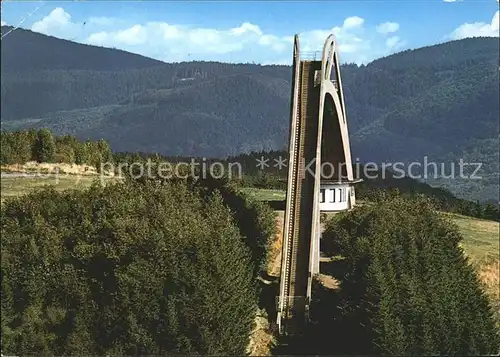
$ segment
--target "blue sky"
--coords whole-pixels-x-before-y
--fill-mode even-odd
[[[280,63],[290,63],[293,35],[299,32],[303,51],[320,50],[328,33],[335,33],[339,44],[341,61],[347,62],[366,63],[374,59],[409,48],[415,48],[455,39],[477,36],[498,36],[498,0],[468,0],[384,1],[380,0],[364,1],[248,1],[133,1],[25,1],[3,0],[2,5],[2,23],[25,28],[42,33],[83,43],[118,48],[169,62],[189,60],[213,60],[231,62]]]

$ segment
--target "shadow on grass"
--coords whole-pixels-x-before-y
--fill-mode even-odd
[[[260,290],[259,303],[259,308],[265,310],[267,314],[270,325],[276,324],[277,308],[277,298],[279,295],[279,278],[277,277],[271,276],[265,273],[261,273],[262,280],[260,282],[259,286]]]
[[[286,207],[286,201],[284,200],[269,200],[267,201],[263,201],[266,203],[274,210],[279,210],[284,211]]]

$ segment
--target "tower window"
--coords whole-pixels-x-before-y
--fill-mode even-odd
[[[343,202],[344,200],[344,190],[341,188],[338,189],[339,193],[339,202]]]

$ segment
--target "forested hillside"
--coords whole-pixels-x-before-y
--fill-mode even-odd
[[[337,267],[341,290],[334,304],[332,292],[322,291],[317,308],[318,324],[316,340],[320,351],[314,351],[320,355],[360,355],[425,356],[488,355],[497,353],[500,341],[491,309],[473,268],[464,256],[460,245],[463,237],[451,222],[436,212],[426,199],[406,199],[402,197],[396,197],[390,200],[381,200],[372,205],[365,205],[348,212],[342,212],[327,222],[322,239],[322,251],[327,256],[344,256],[343,265]],[[331,335],[337,336],[337,343],[331,343]],[[356,336],[356,343],[352,343],[352,336]]]
[[[25,71],[54,70],[58,69],[65,70],[95,70],[102,71],[125,70],[137,68],[144,68],[161,65],[162,62],[142,56],[119,50],[81,44],[49,36],[45,36],[22,28],[18,28],[2,39],[2,70],[15,71]],[[12,30],[12,26],[2,26],[1,31],[2,35]]]
[[[1,282],[2,304],[2,352],[11,355],[163,355],[167,354],[200,355],[243,355],[252,326],[257,302],[256,285],[251,272],[254,262],[245,243],[255,237],[242,237],[229,209],[217,193],[208,196],[181,183],[165,183],[161,185],[148,182],[143,184],[116,184],[104,188],[97,185],[88,190],[59,192],[49,188],[17,199],[8,200],[1,208],[2,278]]]
[[[114,150],[156,152],[171,155],[189,155],[218,157],[253,151],[285,148],[287,142],[291,67],[197,62],[167,64],[119,51],[76,44],[19,29],[2,40],[2,73],[1,116],[3,129],[48,127],[58,134],[71,134],[83,139],[107,139]],[[424,156],[436,162],[445,161],[448,166],[464,157],[470,162],[482,162],[482,181],[458,180],[432,182],[447,187],[462,196],[475,199],[498,199],[498,97],[498,40],[493,38],[475,38],[461,40],[404,52],[377,60],[365,66],[345,65],[342,71],[353,154],[363,162],[372,161],[422,161]]]

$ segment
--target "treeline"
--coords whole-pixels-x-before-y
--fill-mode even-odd
[[[236,223],[240,230],[240,234],[244,237],[244,241],[250,250],[254,267],[254,276],[266,271],[268,260],[268,248],[275,238],[276,232],[276,219],[275,214],[271,207],[264,203],[253,199],[241,193],[235,186],[230,184],[227,179],[215,179],[208,177],[195,182],[195,187],[200,187],[205,193],[205,195],[209,197],[215,194],[220,194],[224,203],[230,208]]]
[[[123,183],[104,186],[95,185],[86,191],[69,191],[61,193],[49,188],[14,199],[8,199],[1,208],[2,276],[1,286],[2,304],[2,353],[21,355],[35,354],[52,355],[158,355],[163,354],[244,355],[256,313],[258,292],[255,275],[266,260],[267,243],[274,234],[274,213],[260,203],[252,203],[249,198],[241,197],[224,182],[179,180],[163,180],[143,177],[136,180],[128,178]]]
[[[209,172],[201,173],[199,168],[193,172],[188,168],[182,167],[178,170],[179,177],[164,178],[159,174],[158,165],[165,163],[190,162],[191,158],[173,157],[165,157],[158,154],[138,153],[116,153],[114,159],[117,164],[124,163],[130,163],[148,164],[150,169],[148,175],[141,175],[141,169],[137,166],[122,172],[127,180],[144,183],[151,182],[181,182],[187,185],[191,190],[201,192],[203,197],[211,197],[215,194],[221,196],[224,204],[229,208],[244,241],[251,253],[252,261],[254,265],[253,271],[255,276],[266,270],[267,262],[267,255],[268,247],[275,237],[276,231],[275,213],[269,206],[246,195],[240,191],[238,186],[225,175],[220,178],[213,178]],[[209,166],[210,161],[206,160]],[[214,173],[219,176],[218,172]]]
[[[438,209],[446,212],[455,213],[477,218],[500,221],[500,208],[498,204],[467,200],[456,197],[446,188],[433,187],[428,184],[409,177],[398,177],[390,170],[374,172],[370,170],[364,170],[363,165],[353,166],[354,172],[359,172],[363,181],[355,186],[357,200],[375,200],[382,193],[389,196],[400,196],[416,198],[423,195],[431,200]],[[214,160],[225,164],[240,163],[242,170],[242,177],[232,177],[233,184],[243,187],[249,187],[286,190],[287,182],[288,166],[278,167],[278,161],[283,159],[288,160],[288,153],[284,151],[272,150],[274,151],[260,151],[228,157],[224,160]],[[134,162],[162,160],[170,162],[190,162],[191,158],[179,156],[166,156],[148,153],[132,153],[123,152],[114,154],[114,161],[119,162]],[[261,168],[258,164],[262,158],[268,160],[265,167]],[[363,176],[365,172],[370,171],[370,177]],[[206,160],[208,166],[212,160]]]
[[[152,162],[164,162],[177,163],[181,162],[190,163],[191,159],[192,159],[198,162],[201,162],[203,158],[199,157],[173,156],[168,156],[153,152],[143,152],[139,151],[133,152],[121,152],[113,152],[113,161],[116,163],[135,163],[133,162],[145,163],[149,161]],[[207,163],[213,160],[205,160]]]
[[[342,268],[337,268],[336,273],[342,287],[337,311],[324,304],[332,303],[332,296],[322,295],[321,307],[316,307],[319,321],[326,324],[319,328],[330,333],[335,332],[339,343],[335,346],[324,345],[323,353],[335,354],[392,355],[489,355],[498,353],[500,338],[496,329],[491,308],[473,268],[464,256],[459,244],[462,238],[456,226],[436,212],[436,208],[425,199],[381,197],[374,205],[364,205],[346,213],[341,213],[328,222],[322,241],[322,251],[331,256],[341,256],[345,259],[339,262]],[[351,336],[356,336],[356,344],[352,344]],[[323,338],[328,333],[322,332]]]
[[[402,196],[410,198],[417,198],[421,196],[427,197],[435,206],[439,210],[447,212],[460,214],[472,217],[490,220],[500,221],[499,204],[475,202],[458,198],[448,190],[444,188],[433,187],[427,184],[408,177],[400,178],[395,178],[391,172],[386,172],[384,179],[380,178],[374,179],[366,179],[356,186],[356,195],[358,199],[372,201],[377,199],[382,193],[388,197]]]
[[[54,136],[51,131],[45,128],[37,130],[31,129],[32,130],[8,132],[1,131],[1,149],[0,164],[4,165],[13,164],[23,164],[30,161],[36,161],[42,163],[64,163],[85,164],[100,168],[101,163],[108,162],[113,159],[112,153],[109,145],[105,140],[83,142],[70,135],[60,136]]]

